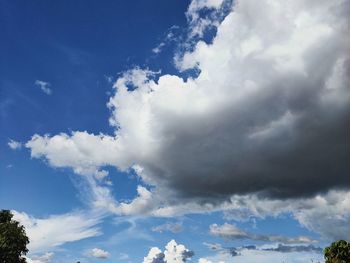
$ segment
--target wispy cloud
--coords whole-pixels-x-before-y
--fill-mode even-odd
[[[182,231],[183,230],[182,225],[181,223],[164,223],[166,224],[159,225],[152,228],[152,231],[157,232],[163,233],[161,232],[169,231],[173,233],[177,233]]]
[[[35,82],[35,86],[36,84],[45,94],[50,95],[52,94],[52,89],[50,88],[51,84],[48,82],[47,82],[40,80],[36,80]]]
[[[82,212],[75,212],[59,215],[55,215],[45,218],[35,218],[23,212],[13,211],[14,219],[18,221],[23,225],[30,240],[29,249],[32,253],[38,253],[52,250],[65,243],[79,240],[100,235],[101,233],[98,226],[102,218],[102,216],[98,214]]]
[[[167,32],[163,38],[163,39],[156,47],[152,49],[152,51],[154,54],[158,54],[162,52],[164,48],[170,44],[170,43],[174,42],[179,39],[178,33],[179,27],[175,25],[171,27],[170,28]]]
[[[108,75],[104,75],[104,77],[107,83],[111,84],[112,83],[114,78],[113,77],[113,76]]]

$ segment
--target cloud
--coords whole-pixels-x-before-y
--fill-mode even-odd
[[[36,80],[35,82],[35,86],[36,85],[47,95],[51,95],[52,93],[52,89],[48,88],[52,85],[48,82],[47,82],[40,80]]]
[[[179,27],[175,25],[172,25],[167,31],[163,38],[162,42],[159,43],[156,47],[152,49],[152,51],[154,54],[158,54],[162,52],[164,48],[170,44],[171,43],[176,42],[179,38],[178,33]]]
[[[53,215],[47,218],[34,218],[23,212],[12,211],[14,215],[14,219],[20,222],[25,227],[26,233],[30,241],[28,248],[32,253],[38,253],[48,251],[68,242],[77,241],[83,239],[100,235],[100,231],[97,225],[99,224],[101,217],[95,215],[82,212],[75,212],[59,215]]]
[[[214,224],[210,225],[210,234],[224,238],[233,240],[238,239],[246,239],[260,241],[279,242],[285,244],[290,244],[309,243],[316,242],[310,238],[305,236],[293,237],[278,236],[270,235],[259,235],[246,232],[231,224],[226,223],[222,225]]]
[[[113,81],[113,76],[105,75],[104,76],[104,77],[107,82],[108,83],[112,83]]]
[[[109,136],[101,135],[98,136],[90,134],[86,132],[74,132],[70,135],[63,133],[50,137],[47,135],[43,136],[35,135],[26,143],[26,147],[31,149],[31,157],[36,158],[45,157],[51,166],[56,167],[72,167],[75,173],[88,175],[93,174],[97,174],[99,170],[98,167],[110,164],[114,161],[116,153],[118,153],[115,148],[114,138]]]
[[[147,256],[145,257],[144,258],[143,263],[163,263],[164,261],[164,254],[158,247],[155,247],[151,248]]]
[[[108,105],[111,112],[109,123],[115,130],[115,135],[93,134],[83,131],[53,135],[34,135],[26,145],[30,150],[32,158],[44,158],[52,167],[70,167],[77,173],[96,177],[104,166],[113,166],[124,172],[134,171],[149,187],[139,186],[137,195],[133,201],[119,203],[112,198],[111,190],[89,179],[97,203],[118,214],[141,214],[165,216],[190,212],[229,210],[237,217],[276,215],[289,212],[303,225],[328,238],[345,236],[349,232],[346,223],[350,216],[348,205],[350,181],[349,173],[350,139],[349,135],[350,105],[350,52],[349,48],[350,22],[347,13],[349,6],[346,0],[321,1],[259,1],[235,1],[227,13],[219,11],[227,1],[193,1],[188,12],[200,22],[202,10],[226,15],[221,18],[215,15],[205,22],[218,30],[212,42],[197,41],[193,48],[178,56],[176,62],[180,70],[195,69],[198,75],[186,79],[175,75],[165,75],[138,68],[127,71],[117,79],[114,85],[115,94],[110,98]]]
[[[198,263],[213,263],[211,261],[205,258],[200,258],[198,261]]]
[[[54,255],[54,253],[52,252],[46,252],[46,253],[40,256],[36,256],[26,257],[27,262],[30,263],[47,263],[51,262],[51,260]]]
[[[209,249],[218,253],[226,254],[230,254],[231,256],[235,256],[239,255],[238,248],[234,247],[224,247],[220,244],[216,243],[208,243],[204,242],[203,244],[209,248]],[[251,246],[255,249],[257,248],[255,246]]]
[[[275,245],[261,245],[259,246],[251,245],[239,247],[224,247],[219,244],[206,244],[209,248],[217,253],[216,255],[205,258],[201,258],[199,262],[207,263],[214,262],[235,262],[239,263],[244,262],[251,263],[260,262],[258,263],[279,262],[291,263],[314,262],[323,262],[323,255],[321,247],[316,247],[312,245],[283,245],[279,244]]]
[[[266,218],[271,216],[275,217],[284,214],[291,214],[301,225],[314,232],[318,233],[323,237],[329,240],[347,239],[350,234],[350,230],[347,223],[350,219],[350,191],[331,191],[326,194],[320,194],[310,198],[302,198],[291,200],[273,200],[266,198],[261,198],[255,195],[237,196],[232,197],[226,211],[226,217],[233,219],[240,220],[253,217],[260,218]]]
[[[262,193],[274,198],[284,198],[308,196],[337,187],[349,187],[348,164],[350,154],[349,123],[350,110],[349,81],[349,54],[346,42],[349,22],[347,16],[341,15],[345,1],[338,0],[307,3],[301,0],[286,4],[281,1],[239,1],[218,27],[217,34],[211,45],[200,40],[192,52],[186,52],[180,62],[182,69],[198,67],[199,76],[185,80],[175,75],[161,75],[155,80],[155,73],[138,69],[127,72],[115,82],[115,95],[108,101],[111,112],[110,122],[116,129],[116,136],[96,135],[76,131],[72,135],[62,134],[51,137],[35,135],[26,145],[31,149],[33,157],[46,157],[53,166],[71,167],[78,173],[82,170],[110,164],[126,171],[136,164],[143,168],[142,178],[147,183],[170,190],[175,194],[185,197],[224,198],[233,194]],[[59,141],[63,146],[56,146]]]
[[[171,240],[165,247],[165,249],[163,253],[159,248],[155,247],[151,248],[147,256],[145,257],[144,258],[143,263],[181,263],[185,262],[191,258],[194,254],[194,252],[187,249],[184,245],[180,244],[177,244],[175,240]]]
[[[197,10],[205,8],[219,8],[222,4],[225,1],[223,0],[205,0],[201,1],[197,0],[192,0],[188,9],[191,10]]]
[[[271,251],[276,251],[285,253],[298,252],[309,252],[322,253],[323,251],[323,249],[319,247],[316,247],[312,245],[304,246],[288,246],[280,244],[275,248],[267,248],[262,250]]]
[[[189,25],[189,35],[187,40],[185,44],[189,44],[188,42],[199,37],[202,38],[205,34],[207,30],[218,27],[223,19],[227,13],[231,8],[232,0],[192,0],[187,10],[186,15]]]
[[[120,203],[118,207],[117,206],[117,211],[119,211],[119,213],[129,215],[146,214],[150,212],[152,212],[153,208],[152,199],[152,193],[146,188],[138,185],[137,190],[138,196],[129,203]]]
[[[215,243],[215,244],[208,243],[204,243],[209,249],[218,253],[223,254],[228,254],[232,256],[233,257],[239,256],[241,255],[241,251],[251,250],[260,251],[272,251],[284,253],[301,252],[305,252],[318,253],[322,254],[323,250],[322,248],[314,246],[315,245],[285,245],[281,244],[273,245],[266,245],[268,244],[258,246],[254,245],[247,245],[239,247],[224,247],[220,244]]]
[[[279,244],[271,245],[264,245],[256,246],[254,245],[238,247],[224,247],[219,244],[215,244],[203,243],[213,251],[217,253],[213,256],[203,257],[199,258],[198,263],[216,263],[235,262],[239,263],[243,262],[252,263],[260,262],[258,263],[279,262],[291,263],[316,262],[323,262],[323,254],[321,248],[310,245],[283,245]],[[164,262],[164,254],[159,248],[153,248],[152,252],[153,258],[160,255],[161,255],[162,261],[145,261],[142,263],[160,262]]]
[[[18,150],[22,148],[22,143],[17,141],[15,141],[11,139],[10,139],[8,143],[8,146],[13,150]]]
[[[178,223],[167,223],[165,224],[159,225],[152,228],[152,231],[156,232],[160,232],[161,233],[167,231],[169,231],[173,233],[177,233],[182,231],[182,224]]]
[[[304,252],[297,252],[283,253],[276,251],[255,250],[249,249],[242,249],[240,252],[240,256],[235,256],[233,261],[231,254],[225,254],[221,253],[211,256],[205,258],[201,258],[202,261],[198,263],[230,262],[241,263],[257,263],[255,262],[264,263],[276,262],[293,263],[318,262],[324,262],[323,256],[321,253],[309,252],[310,251]]]
[[[214,224],[210,225],[210,234],[215,235],[213,236],[218,236],[231,239],[240,239],[245,238],[249,235],[247,233],[241,230],[234,225],[233,225],[226,223],[221,226]]]
[[[104,250],[98,248],[94,248],[88,253],[90,257],[100,258],[101,259],[105,259],[109,257],[110,255],[110,253]]]
[[[162,50],[165,45],[166,45],[165,42],[162,42],[154,48],[152,50],[153,53],[157,54],[161,53]]]

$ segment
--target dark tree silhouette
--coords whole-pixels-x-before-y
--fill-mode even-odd
[[[344,240],[338,240],[340,241],[333,242],[330,246],[325,248],[324,253],[325,259],[326,259],[325,263],[350,263],[350,243]]]
[[[29,243],[29,239],[26,235],[24,227],[18,222],[12,219],[14,215],[8,210],[1,210],[0,213],[0,263],[25,263],[26,259],[23,256],[28,252],[27,245]]]

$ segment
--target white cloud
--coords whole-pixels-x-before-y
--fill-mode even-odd
[[[110,255],[110,253],[104,250],[98,248],[94,248],[89,252],[89,256],[97,258],[105,259],[109,257]]]
[[[144,258],[143,263],[181,263],[185,262],[190,259],[193,255],[194,253],[186,248],[185,246],[181,244],[177,244],[175,240],[171,240],[165,247],[165,249],[163,253],[158,247],[155,247],[151,248],[147,256],[145,257]]]
[[[251,217],[264,218],[271,216],[275,217],[282,214],[291,214],[300,224],[330,240],[345,239],[350,235],[350,230],[347,223],[350,219],[350,191],[342,191],[331,191],[325,194],[319,194],[313,197],[307,198],[302,198],[291,200],[273,200],[265,198],[261,198],[255,195],[235,196],[231,198],[231,202],[227,204],[226,217],[233,219],[240,220]]]
[[[238,228],[234,225],[226,223],[222,225],[221,226],[216,224],[214,224],[210,225],[210,233],[213,235],[222,237],[227,238],[234,239],[239,238],[237,239],[245,238],[247,235],[248,237],[247,233]]]
[[[213,262],[205,258],[200,258],[198,261],[198,263],[213,263]],[[225,263],[225,261],[216,261],[219,263]]]
[[[189,36],[189,40],[194,37],[203,37],[205,31],[209,28],[218,27],[225,13],[221,8],[223,7],[225,2],[230,3],[233,1],[227,0],[192,0],[190,4],[186,13],[186,16],[188,20],[190,29]],[[204,9],[209,13],[203,17],[200,13]]]
[[[128,201],[118,202],[113,198],[111,190],[107,187],[100,185],[90,177],[87,179],[90,186],[90,193],[91,197],[94,207],[100,209],[104,209],[113,213],[120,215],[151,215],[159,204],[159,200],[153,197],[153,193],[145,187],[141,186],[137,186],[137,196],[133,199]]]
[[[177,244],[175,240],[172,240],[166,245],[164,253],[165,257],[164,258],[166,263],[178,263],[185,262],[192,257],[194,253],[186,248],[185,246],[181,244]]]
[[[138,185],[137,190],[138,196],[129,203],[120,203],[118,209],[118,211],[119,209],[121,214],[131,215],[144,214],[150,213],[154,209],[154,205],[152,203],[152,193],[144,187]]]
[[[196,10],[206,8],[219,8],[222,4],[225,1],[223,0],[201,0],[203,1],[197,0],[192,0],[189,9],[194,9]]]
[[[109,175],[109,172],[105,170],[98,170],[100,171],[96,171],[95,174],[95,178],[99,180],[103,180],[105,178]]]
[[[100,234],[100,230],[97,226],[99,223],[101,217],[95,215],[82,212],[76,212],[59,215],[53,215],[47,218],[34,218],[23,212],[12,211],[14,215],[14,219],[20,222],[25,227],[26,233],[30,241],[28,248],[32,253],[38,253],[47,251],[66,243],[76,241],[87,238],[96,236]]]
[[[22,143],[17,141],[15,141],[11,139],[10,139],[8,143],[8,146],[13,150],[17,150],[21,149],[22,145]]]
[[[36,256],[26,257],[27,262],[30,263],[47,263],[51,262],[52,258],[54,255],[54,253],[52,252],[46,252],[46,253],[40,256]]]
[[[154,48],[152,50],[153,53],[157,54],[161,53],[162,50],[165,45],[166,45],[165,42],[162,42]]]
[[[107,135],[95,135],[84,132],[73,132],[71,136],[67,134],[62,133],[53,137],[34,135],[30,141],[26,143],[26,147],[31,148],[31,157],[37,158],[44,157],[48,160],[49,164],[55,167],[72,167],[77,174],[94,175],[98,177],[105,174],[105,172],[99,170],[99,167],[106,165],[113,165],[111,164],[118,165],[115,161],[118,154],[118,146],[115,142],[115,138]]]
[[[35,82],[35,86],[36,84],[45,94],[50,95],[52,94],[52,89],[50,88],[51,84],[48,82],[47,82],[40,80],[36,80]]]
[[[143,263],[159,263],[164,262],[164,255],[161,250],[157,247],[152,247],[149,252],[147,256],[143,258]]]
[[[222,225],[214,224],[210,225],[210,234],[215,236],[219,236],[226,239],[248,239],[253,240],[260,241],[279,242],[285,244],[290,244],[309,243],[316,242],[310,238],[305,236],[291,237],[282,236],[268,235],[259,235],[247,232],[240,229],[236,226],[232,224],[226,223]]]

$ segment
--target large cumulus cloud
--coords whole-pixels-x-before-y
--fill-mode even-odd
[[[288,1],[247,0],[234,2],[232,9],[220,24],[216,19],[217,33],[211,44],[199,40],[190,51],[175,55],[179,71],[196,68],[199,76],[186,79],[179,76],[158,74],[149,70],[133,69],[122,75],[114,84],[115,92],[108,104],[111,111],[110,124],[115,127],[115,135],[97,135],[81,132],[51,136],[34,135],[26,145],[31,151],[32,157],[39,158],[44,157],[54,167],[72,167],[76,173],[105,178],[102,166],[111,165],[123,171],[133,169],[146,183],[156,187],[151,190],[139,187],[138,196],[133,202],[121,205],[117,203],[110,205],[116,212],[125,211],[133,215],[136,204],[140,211],[152,211],[150,204],[154,206],[168,205],[166,213],[178,209],[174,205],[200,209],[203,200],[213,203],[217,201],[238,199],[253,200],[252,193],[272,199],[301,198],[318,199],[313,196],[339,188],[347,191],[350,185],[349,169],[350,157],[350,24],[348,16],[350,5],[348,0]],[[199,15],[200,8],[219,9],[221,1],[207,1],[208,5],[200,6],[195,0],[191,6],[196,8],[188,11]],[[311,209],[297,218],[306,225],[316,212]],[[301,201],[296,201],[288,208],[295,209]],[[330,201],[331,193],[323,197]],[[314,225],[309,228],[323,229]],[[285,210],[282,204],[278,209]]]
[[[340,16],[345,1],[292,2],[288,4],[277,1],[240,1],[218,28],[218,34],[211,45],[199,41],[193,52],[186,53],[180,65],[181,69],[196,67],[201,71],[197,78],[184,80],[176,76],[165,75],[154,81],[140,71],[130,72],[116,82],[116,95],[111,99],[109,104],[114,111],[110,121],[118,126],[119,143],[126,149],[129,160],[128,167],[135,163],[143,167],[143,178],[151,184],[172,189],[184,196],[222,196],[258,192],[277,197],[296,197],[313,194],[330,188],[349,185],[348,168],[350,146],[349,135],[349,85],[348,21]],[[138,89],[130,91],[128,85],[134,85]]]

